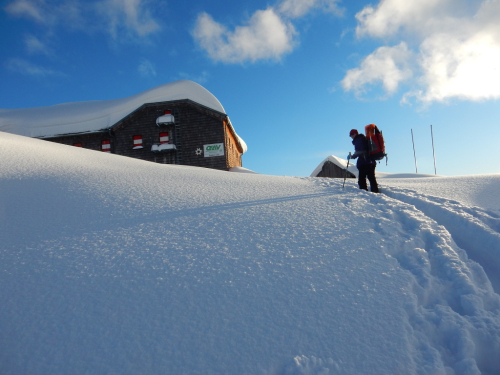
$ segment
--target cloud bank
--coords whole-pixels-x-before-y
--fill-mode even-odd
[[[411,89],[404,94],[402,100],[407,102],[415,99],[421,103],[444,102],[454,99],[477,101],[500,98],[500,33],[500,0],[483,0],[472,4],[464,1],[436,0],[427,0],[403,2],[396,0],[382,0],[376,7],[367,6],[356,15],[358,23],[356,33],[358,37],[380,38],[385,41],[400,40],[397,46],[383,46],[364,58],[359,67],[348,71],[341,83],[344,89],[359,94],[366,92],[373,84],[381,84],[388,95],[395,93],[404,84],[411,84]]]
[[[196,43],[205,51],[212,60],[229,63],[255,62],[259,60],[279,60],[285,55],[293,50],[297,43],[295,38],[298,34],[290,20],[305,16],[315,8],[341,16],[341,10],[337,6],[338,0],[286,0],[274,7],[269,7],[265,10],[257,10],[244,26],[237,26],[232,30],[217,22],[208,13],[200,13],[192,33]]]

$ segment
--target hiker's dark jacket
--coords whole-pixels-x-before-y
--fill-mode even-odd
[[[358,134],[353,140],[352,142],[355,148],[355,152],[352,156],[352,159],[357,159],[356,167],[367,165],[376,165],[376,162],[369,157],[368,152],[368,142],[366,138],[363,134]]]

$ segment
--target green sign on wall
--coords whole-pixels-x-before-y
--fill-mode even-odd
[[[224,156],[224,145],[223,143],[220,143],[216,144],[204,145],[204,157]]]

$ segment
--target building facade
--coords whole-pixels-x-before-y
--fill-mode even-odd
[[[98,132],[62,135],[42,138],[49,141],[135,158],[156,163],[186,165],[226,170],[236,166],[242,166],[242,156],[244,149],[226,114],[211,109],[187,99],[181,100],[145,104],[109,128]]]
[[[242,167],[242,155],[246,150],[246,144],[236,133],[230,120],[219,101],[203,87],[193,82],[184,80],[163,85],[132,97],[104,102],[90,102],[72,103],[49,107],[20,110],[8,110],[1,113],[5,116],[0,119],[0,128],[8,128],[13,133],[30,136],[57,143],[125,156],[157,163],[195,166],[223,170],[228,170],[233,167]]]

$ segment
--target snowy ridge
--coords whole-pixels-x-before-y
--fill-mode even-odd
[[[475,252],[489,252],[490,261],[500,257],[490,243],[498,231],[498,217],[491,211],[396,188],[381,186],[386,195],[363,192],[350,180],[342,190],[342,179],[295,178],[217,171],[202,168],[162,165],[0,133],[0,244],[0,285],[9,286],[0,289],[0,374],[83,374],[87,373],[154,374],[327,374],[491,375],[500,373],[500,297],[494,290],[486,270],[469,257],[469,243],[461,247],[454,234],[469,224],[478,243]],[[438,221],[449,214],[428,208],[441,204],[450,214],[445,226]]]

